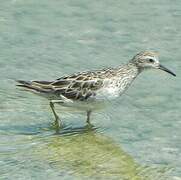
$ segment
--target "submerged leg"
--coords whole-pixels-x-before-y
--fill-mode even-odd
[[[88,110],[87,113],[87,121],[86,121],[90,126],[90,116],[92,111],[90,110]]]
[[[54,104],[57,103],[63,103],[63,101],[61,100],[51,100],[50,102],[50,106],[55,118],[55,126],[58,130],[61,126],[61,121],[59,117],[55,111],[55,109]]]

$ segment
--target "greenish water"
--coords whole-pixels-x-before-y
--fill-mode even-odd
[[[162,0],[94,1],[86,1],[30,0],[7,0],[1,1],[0,10],[0,140],[0,179],[94,179],[155,179],[171,179],[176,180],[181,179],[181,111],[180,57],[181,39],[181,0]],[[146,72],[139,77],[125,94],[104,110],[93,113],[92,122],[95,128],[90,130],[85,127],[85,117],[83,113],[59,111],[67,128],[59,134],[55,134],[54,130],[50,128],[53,117],[50,111],[47,100],[15,88],[15,79],[21,79],[30,80],[34,79],[45,80],[51,80],[70,73],[89,69],[94,69],[122,64],[129,60],[135,53],[147,49],[159,51],[162,64],[171,69],[177,74],[176,78],[159,71],[152,71]]]

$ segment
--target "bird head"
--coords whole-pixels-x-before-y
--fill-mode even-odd
[[[171,75],[176,76],[176,74],[175,74],[171,71],[162,65],[160,63],[158,58],[158,54],[154,52],[148,51],[145,51],[141,52],[134,56],[132,60],[131,59],[131,63],[132,63],[137,66],[140,71],[144,70],[145,69],[159,69],[171,74]]]

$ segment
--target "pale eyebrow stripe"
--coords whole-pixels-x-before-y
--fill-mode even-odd
[[[149,56],[145,56],[145,59],[150,59],[148,58],[152,59],[155,59],[155,57]]]
[[[145,56],[145,59],[154,59],[156,63],[157,62],[158,63],[159,62],[157,57],[149,56]]]

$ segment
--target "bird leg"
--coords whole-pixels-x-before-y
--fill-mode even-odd
[[[90,110],[88,110],[87,113],[87,121],[86,119],[87,124],[91,125],[89,124],[91,124],[90,121],[90,115],[92,111]]]
[[[60,129],[62,125],[61,121],[59,117],[55,111],[55,107],[54,104],[57,103],[63,103],[63,101],[61,100],[51,100],[50,103],[50,107],[54,115],[55,119],[55,123],[54,123],[56,128],[59,129]]]

